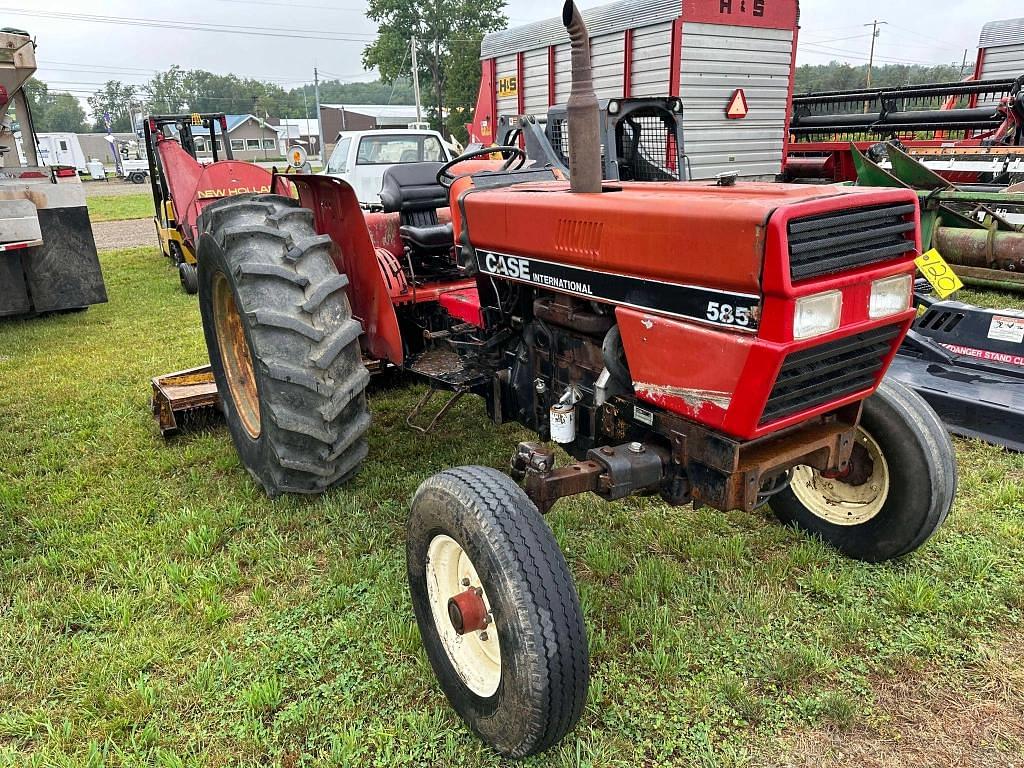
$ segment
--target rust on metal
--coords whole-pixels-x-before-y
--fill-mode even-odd
[[[580,193],[597,193],[602,192],[601,148],[598,101],[593,84],[590,37],[580,12],[572,0],[566,0],[563,8],[562,19],[571,40],[571,91],[566,107],[568,128],[570,191]]]
[[[223,273],[218,271],[213,280],[213,302],[214,324],[221,361],[231,398],[243,427],[251,439],[257,439],[261,432],[261,413],[252,356],[231,286]]]
[[[939,226],[935,233],[935,246],[954,263],[976,268],[983,268],[1016,272],[1024,272],[1024,232],[1018,232]]]
[[[207,365],[155,377],[151,380],[152,388],[151,408],[163,436],[169,437],[177,433],[181,427],[179,420],[183,415],[196,412],[218,410],[221,405],[211,368]]]
[[[485,630],[488,624],[488,619],[486,606],[482,598],[482,590],[478,587],[469,587],[465,591],[458,593],[450,598],[447,605],[449,618],[458,635]]]
[[[542,513],[546,513],[557,500],[563,497],[580,494],[589,491],[596,492],[600,491],[600,479],[604,469],[597,461],[581,461],[556,469],[544,472],[528,471],[525,478],[524,487],[528,495]]]

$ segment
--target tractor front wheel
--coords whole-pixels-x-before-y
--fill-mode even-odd
[[[929,405],[918,395],[897,382],[885,380],[873,396],[866,400],[850,463],[842,474],[825,474],[804,465],[794,468],[789,486],[772,497],[768,504],[779,519],[821,538],[852,558],[875,563],[908,554],[923,544],[944,521],[952,505],[958,479],[955,455],[949,434]]]
[[[408,578],[416,618],[427,656],[444,691],[455,710],[486,743],[505,756],[521,757],[543,751],[557,744],[577,723],[586,699],[589,679],[587,639],[578,597],[568,567],[550,529],[526,494],[507,475],[485,467],[462,467],[437,473],[422,483],[413,500],[407,539]]]
[[[198,275],[196,265],[185,262],[181,262],[178,266],[179,278],[182,288],[186,294],[193,295],[198,292]]]
[[[345,289],[349,280],[338,272],[332,259],[330,237],[315,234],[312,212],[288,198],[270,195],[248,195],[229,198],[210,206],[201,216],[198,250],[200,308],[211,365],[231,435],[244,466],[272,497],[284,493],[319,493],[345,481],[355,473],[368,452],[365,437],[370,421],[365,392],[370,376],[362,362],[358,340],[362,329],[352,315]]]

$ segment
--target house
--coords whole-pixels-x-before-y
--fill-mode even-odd
[[[227,136],[234,159],[253,161],[280,159],[283,155],[279,146],[280,133],[278,129],[266,121],[253,115],[227,115]],[[212,157],[212,149],[208,130],[201,126],[193,126],[191,130],[195,140],[197,155],[200,159]],[[221,132],[219,126],[216,131],[216,139],[219,159],[224,159]]]
[[[406,128],[417,120],[415,105],[365,105],[321,104],[320,111],[323,128],[324,141],[327,147],[327,157],[333,148],[338,133],[342,131],[369,130],[385,128]],[[424,109],[422,118],[426,120],[426,113]]]

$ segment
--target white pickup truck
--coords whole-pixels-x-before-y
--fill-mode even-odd
[[[353,187],[361,206],[372,209],[382,207],[379,195],[385,170],[392,165],[421,162],[446,162],[454,158],[439,132],[427,130],[383,129],[377,130],[340,132],[324,173],[343,179]]]

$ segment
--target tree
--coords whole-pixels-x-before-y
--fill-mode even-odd
[[[183,112],[187,103],[187,97],[185,89],[185,73],[175,64],[169,70],[157,74],[142,89],[148,110],[155,113],[176,114]]]
[[[115,80],[110,80],[100,89],[87,99],[95,126],[95,130],[102,131],[106,130],[105,115],[109,113],[111,120],[111,129],[115,132],[127,132],[133,130],[132,119],[133,104],[137,101],[136,92],[136,86],[128,84]]]
[[[29,78],[24,85],[23,89],[26,95],[33,122],[37,131],[46,131],[46,114],[54,98],[49,92],[48,85],[35,78]]]
[[[77,98],[67,93],[61,93],[55,95],[45,114],[46,122],[45,130],[52,132],[63,132],[80,133],[86,130],[85,122],[86,115]]]
[[[450,116],[461,116],[467,107],[471,108],[480,74],[478,60],[475,68],[469,61],[478,59],[480,40],[485,33],[505,28],[507,21],[504,12],[505,0],[370,0],[366,16],[379,24],[377,39],[364,50],[363,61],[367,69],[376,67],[384,81],[390,83],[410,71],[409,52],[411,35],[417,38],[417,53],[421,82],[426,84],[426,94],[433,125],[442,129]],[[445,111],[450,105],[452,114]]]

